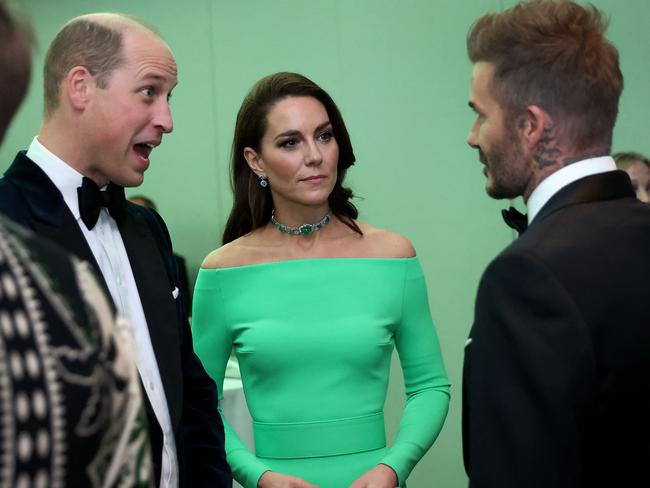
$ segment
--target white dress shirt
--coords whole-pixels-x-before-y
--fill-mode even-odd
[[[552,174],[543,180],[532,192],[527,202],[528,222],[530,224],[541,209],[550,199],[554,195],[563,188],[573,182],[584,177],[605,172],[616,170],[615,162],[611,156],[603,156],[584,160],[570,164]]]
[[[80,216],[77,188],[81,186],[83,176],[43,146],[35,137],[27,152],[27,156],[44,171],[61,193],[65,202],[78,224],[98,264],[119,313],[127,318],[133,327],[137,356],[137,367],[146,393],[163,433],[163,442],[161,480],[161,487],[174,488],[178,486],[178,465],[175,443],[168,406],[143,309],[127,253],[120,233],[115,221],[105,207],[101,209],[97,223],[92,230],[87,229]]]

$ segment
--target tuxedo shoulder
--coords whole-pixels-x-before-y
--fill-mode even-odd
[[[522,246],[515,241],[495,257],[484,270],[480,283],[493,283],[498,282],[503,287],[510,286],[514,288],[520,287],[522,283],[534,276],[543,276],[553,281],[557,281],[557,268],[553,261],[543,254],[539,254],[536,249]]]
[[[385,229],[378,228],[366,223],[361,222],[357,222],[364,235],[367,247],[372,257],[385,258],[405,258],[414,257],[416,254],[415,248],[409,239],[398,233]]]
[[[23,195],[16,185],[12,184],[5,176],[0,179],[0,206],[3,214],[8,214],[15,213],[17,204],[22,204],[19,206],[28,206]]]

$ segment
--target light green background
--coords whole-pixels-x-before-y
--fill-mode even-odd
[[[452,385],[452,401],[448,420],[437,443],[415,469],[409,481],[412,488],[466,486],[462,464],[460,424],[463,347],[472,319],[474,294],[482,269],[514,237],[500,220],[499,210],[509,203],[492,201],[484,193],[484,178],[475,152],[464,143],[473,117],[467,105],[470,65],[465,52],[465,37],[470,23],[487,10],[498,10],[515,2],[492,0],[335,0],[328,2],[290,0],[112,0],[24,0],[36,29],[39,46],[34,62],[35,73],[30,93],[0,151],[0,169],[6,169],[18,149],[26,148],[39,129],[42,106],[42,57],[55,32],[68,18],[95,11],[117,11],[138,15],[158,27],[178,60],[180,82],[172,101],[175,130],[155,152],[144,185],[128,194],[142,193],[154,198],[169,227],[178,252],[186,256],[193,279],[203,257],[217,245],[231,201],[227,179],[229,151],[236,112],[246,91],[258,78],[275,71],[290,70],[307,75],[328,90],[343,111],[359,161],[349,172],[349,181],[356,192],[362,220],[403,233],[415,243],[427,277],[430,301]],[[595,4],[611,16],[610,37],[619,48],[626,82],[613,148],[650,153],[650,136],[646,122],[650,110],[648,57],[650,52],[650,3],[646,0],[595,0]],[[395,366],[387,407],[388,431],[393,436],[403,402],[400,370]]]

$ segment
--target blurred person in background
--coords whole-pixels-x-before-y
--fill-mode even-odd
[[[635,152],[621,152],[612,154],[618,168],[627,172],[630,178],[638,199],[646,204],[650,203],[650,159],[639,153]]]

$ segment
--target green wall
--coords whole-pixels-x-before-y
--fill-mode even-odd
[[[158,0],[24,0],[37,31],[40,47],[35,57],[35,72],[32,89],[0,152],[0,170],[7,168],[17,149],[26,148],[40,127],[42,55],[58,28],[71,17],[94,11],[118,11],[139,15],[157,26],[172,48],[179,64],[179,84],[172,103],[176,129],[154,153],[144,185],[128,194],[143,193],[155,199],[170,229],[177,251],[186,256],[193,276],[203,257],[216,246],[231,202],[227,178],[230,143],[236,112],[246,91],[259,78],[274,71],[291,70],[306,74],[327,89],[340,106],[350,131],[359,162],[348,172],[363,220],[407,235],[416,246],[428,280],[430,301],[452,385],[452,400],[449,418],[437,443],[411,475],[409,487],[465,487],[460,438],[461,380],[463,347],[472,319],[474,294],[482,269],[514,237],[500,220],[499,210],[509,203],[492,201],[484,193],[484,179],[475,152],[464,143],[473,117],[467,106],[470,68],[463,43],[470,23],[487,10],[497,10],[515,2],[494,0],[335,0],[328,3],[293,0],[188,1]],[[635,150],[650,154],[650,140],[645,120],[650,110],[648,56],[650,52],[650,3],[645,0],[595,0],[595,4],[612,16],[610,37],[620,49],[626,85],[614,142],[615,150]],[[386,409],[390,435],[394,435],[404,395],[399,369],[395,366]]]

